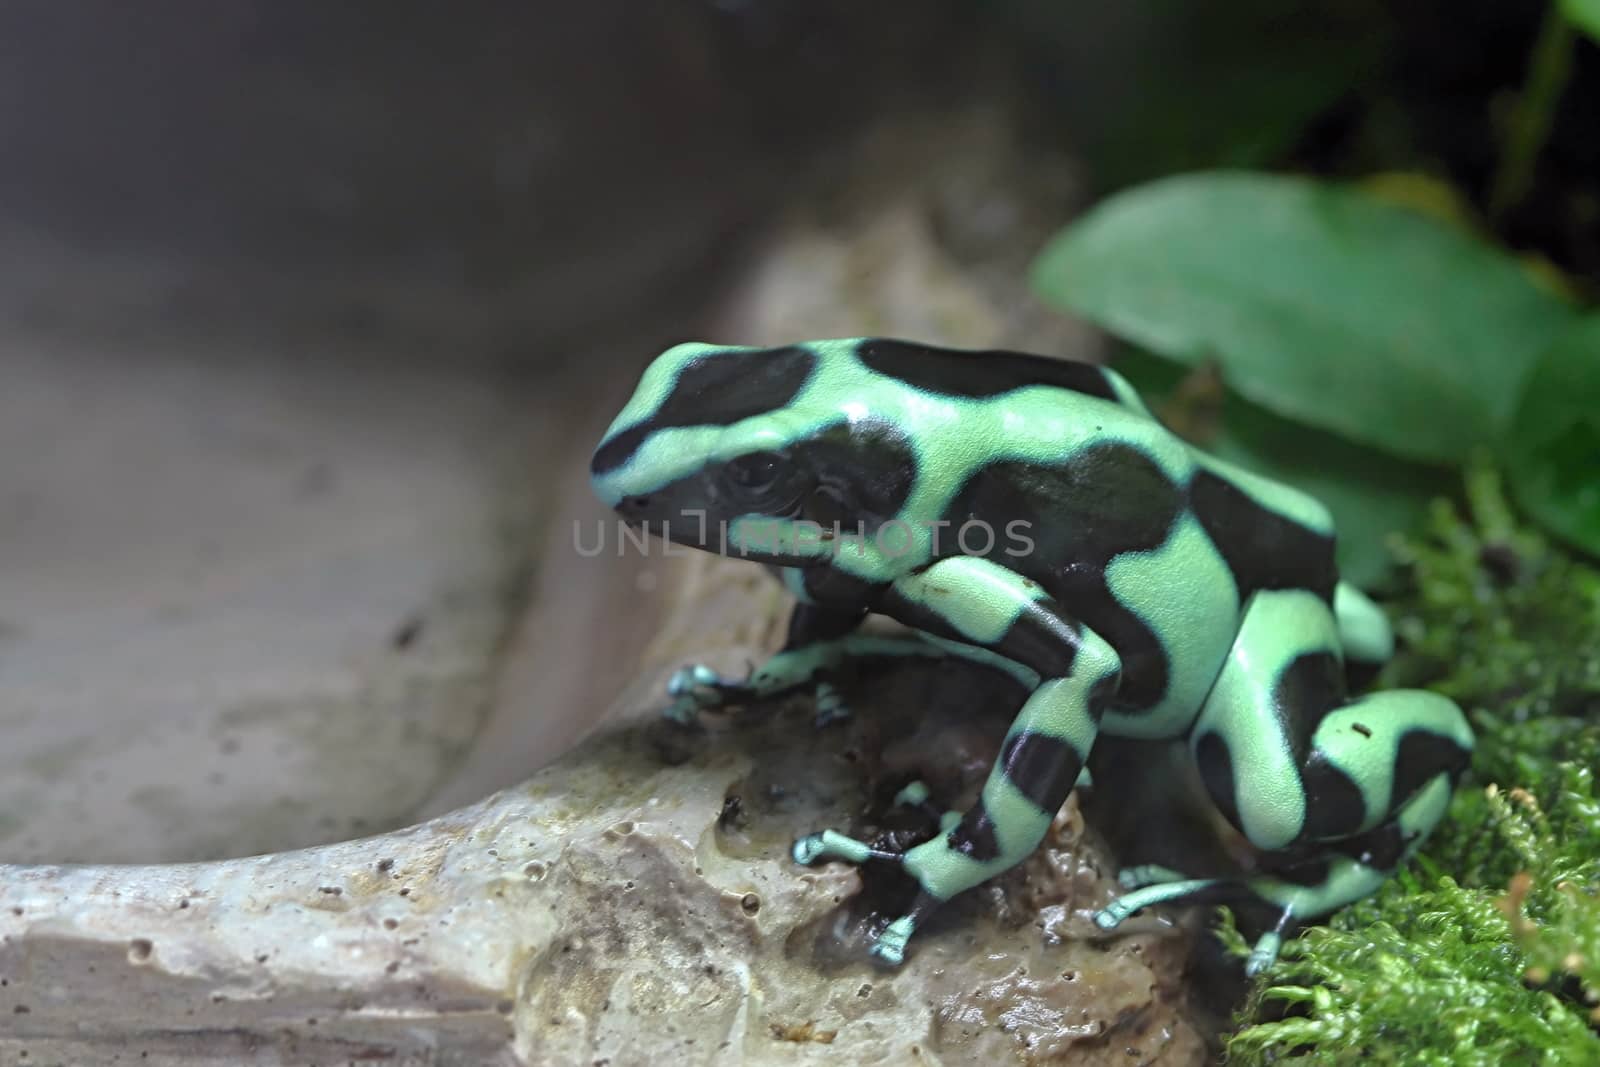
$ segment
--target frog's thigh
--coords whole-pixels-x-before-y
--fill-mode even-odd
[[[1215,802],[1255,846],[1275,850],[1297,842],[1342,839],[1397,824],[1396,815],[1409,800],[1441,774],[1453,780],[1470,756],[1472,736],[1461,713],[1449,699],[1424,691],[1394,690],[1375,693],[1347,703],[1335,617],[1325,602],[1306,591],[1261,591],[1252,598],[1235,644],[1191,734],[1191,743],[1202,777]]]
[[[1300,773],[1320,718],[1346,698],[1336,622],[1328,603],[1306,590],[1268,590],[1257,592],[1248,602],[1236,639],[1191,732],[1189,741],[1203,780],[1217,807],[1259,848],[1278,849],[1298,839],[1306,827],[1310,805]]]

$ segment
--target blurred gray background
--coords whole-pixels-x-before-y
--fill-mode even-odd
[[[384,829],[515,780],[592,725],[649,628],[634,574],[602,563],[539,580],[541,551],[587,508],[583,461],[613,403],[651,353],[696,331],[787,203],[849,195],[855,155],[899,115],[936,115],[1006,84],[1008,62],[982,40],[967,4],[779,2],[503,3],[4,0],[0,15],[0,858],[13,861],[194,859],[280,849]],[[473,745],[495,716],[537,729],[501,727],[490,771]],[[894,182],[899,155],[876,154]]]

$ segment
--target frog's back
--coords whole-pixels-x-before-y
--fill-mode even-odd
[[[937,518],[954,531],[973,520],[1021,538],[998,536],[987,552],[972,552],[972,540],[947,539],[940,554],[981,554],[1039,583],[1116,649],[1123,660],[1123,685],[1107,726],[1115,732],[1146,736],[1171,735],[1186,727],[1226,656],[1244,604],[1259,589],[1303,589],[1330,601],[1336,579],[1331,521],[1323,505],[1298,491],[1209,456],[1165,429],[1121,376],[1095,365],[1006,353],[956,353],[873,341],[857,351],[863,365],[921,391],[981,400],[987,416],[965,426],[1004,427],[979,462],[967,464],[945,485]]]
[[[1104,367],[1084,362],[1000,350],[972,351],[943,349],[894,339],[864,338],[846,342],[854,359],[873,373],[927,393],[970,399],[987,399],[1025,387],[1046,386],[1077,397],[1093,398],[1115,403],[1130,401],[1143,411],[1143,405],[1124,379]]]
[[[1075,376],[1091,369],[1105,385],[1096,395],[1121,409],[1112,415],[1098,404],[1085,404],[1081,387],[1059,398],[1062,405],[1077,405],[1083,417],[1097,420],[1094,446],[1069,455],[1059,476],[1052,497],[1078,511],[1069,526],[1102,528],[1095,515],[1124,516],[1127,520],[1107,540],[1123,544],[1122,552],[1147,551],[1153,538],[1163,544],[1183,520],[1191,517],[1226,563],[1241,600],[1260,589],[1303,588],[1330,602],[1337,582],[1332,515],[1322,503],[1305,492],[1212,455],[1178,437],[1155,417],[1125,378],[1109,368],[1029,356],[1042,363],[1076,366]]]
[[[1117,556],[1154,550],[1166,544],[1186,519],[1193,521],[1225,562],[1242,600],[1258,589],[1303,588],[1330,599],[1336,579],[1331,516],[1320,502],[1300,491],[1212,456],[1174,435],[1155,417],[1125,378],[1109,368],[1079,361],[1004,351],[959,351],[888,339],[811,342],[824,371],[818,378],[839,385],[822,391],[825,408],[858,388],[856,377],[842,368],[864,369],[876,381],[893,385],[883,416],[916,442],[919,484],[916,504],[940,514],[907,512],[905,520],[1002,523],[1019,519],[1051,542],[1035,554],[1050,564],[1076,571],[1108,564]],[[960,404],[958,415],[918,401],[931,396]]]
[[[849,356],[874,374],[917,393],[973,401],[958,428],[920,423],[902,407],[896,418],[922,439],[926,455],[939,437],[985,438],[985,453],[977,462],[937,464],[949,484],[942,518],[958,523],[973,518],[992,521],[1010,514],[1035,520],[1036,529],[1054,528],[1074,542],[1041,554],[1082,566],[1161,546],[1182,518],[1192,517],[1226,562],[1243,597],[1262,588],[1304,588],[1330,599],[1335,582],[1332,518],[1323,504],[1301,491],[1214,457],[1175,435],[1154,416],[1130,384],[1116,371],[1090,363],[1003,351],[953,351],[880,338],[849,341]]]
[[[1191,509],[1227,561],[1243,593],[1264,589],[1303,588],[1330,602],[1337,582],[1334,523],[1326,506],[1307,493],[1190,447],[1198,468],[1187,487]]]

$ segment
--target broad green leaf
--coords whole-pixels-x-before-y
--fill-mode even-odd
[[[1591,315],[1569,329],[1544,352],[1528,379],[1508,441],[1506,461],[1514,497],[1533,518],[1558,535],[1591,552],[1600,553],[1600,315]]]
[[[1035,266],[1034,283],[1046,299],[1166,358],[1192,364],[1216,360],[1237,392],[1273,412],[1419,462],[1454,462],[1501,436],[1532,361],[1574,316],[1568,305],[1540,286],[1510,257],[1452,227],[1343,187],[1279,176],[1214,171],[1166,179],[1119,194],[1099,205],[1050,243]]]
[[[1387,543],[1392,534],[1416,528],[1433,497],[1450,494],[1458,479],[1452,472],[1405,461],[1282,418],[1228,390],[1220,398],[1220,418],[1208,434],[1198,435],[1194,443],[1213,455],[1308,492],[1324,503],[1335,517],[1340,575],[1357,585],[1371,586],[1381,581],[1394,565]],[[1131,353],[1114,361],[1113,366],[1127,377],[1159,413],[1170,418],[1174,414],[1169,403],[1183,371],[1143,353]]]
[[[1600,41],[1600,0],[1560,0],[1560,8],[1566,18],[1593,39]]]

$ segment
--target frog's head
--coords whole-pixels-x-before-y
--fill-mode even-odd
[[[801,564],[826,556],[834,528],[874,530],[903,507],[915,470],[908,445],[864,404],[849,349],[840,342],[761,349],[688,344],[669,349],[653,362],[593,455],[590,474],[596,494],[624,518],[674,542],[772,563]]]

